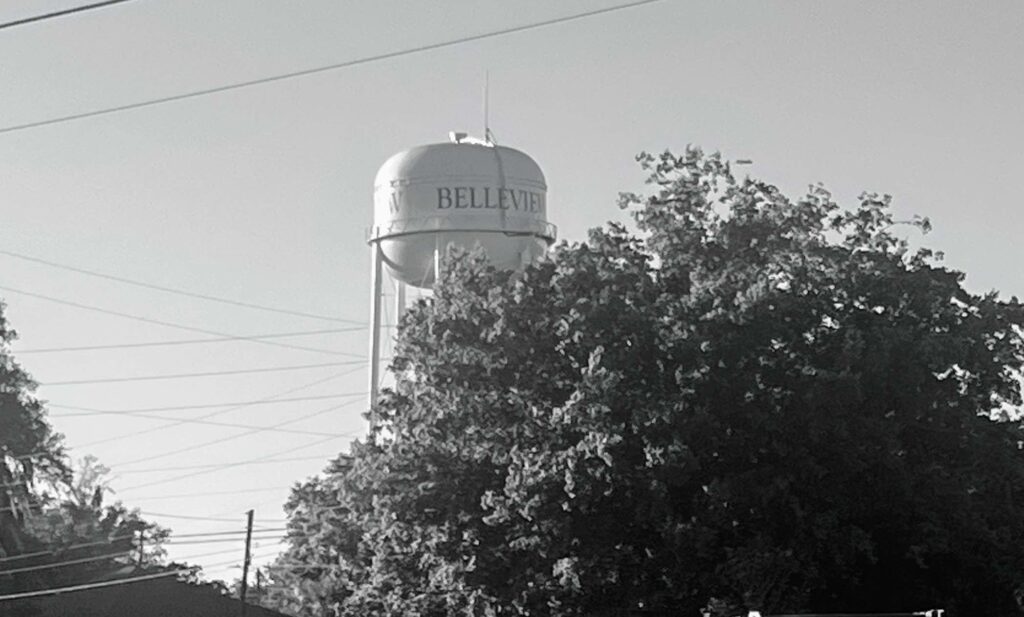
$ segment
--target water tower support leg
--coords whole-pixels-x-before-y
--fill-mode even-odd
[[[434,279],[435,285],[440,281],[441,273],[441,259],[440,238],[439,234],[435,234],[434,263]]]
[[[397,336],[397,327],[405,310],[406,300],[406,285],[404,282],[395,280],[396,290],[395,326],[396,328],[395,333]]]
[[[371,264],[371,307],[369,365],[369,406],[371,410],[376,408],[379,391],[380,353],[381,311],[382,281],[382,254],[378,243],[372,243],[371,248],[372,253]]]

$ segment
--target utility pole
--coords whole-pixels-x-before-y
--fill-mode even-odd
[[[240,595],[241,605],[240,609],[242,617],[246,616],[247,577],[251,559],[251,541],[253,522],[254,510],[250,509],[247,513],[247,524],[245,546],[245,550],[242,573]]]
[[[144,556],[144,529],[140,528],[138,532],[138,547],[137,566],[140,570],[143,566]]]

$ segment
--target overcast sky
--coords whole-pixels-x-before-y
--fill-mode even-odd
[[[743,169],[795,195],[821,180],[848,206],[863,189],[891,193],[899,216],[927,215],[936,229],[924,242],[946,253],[948,265],[967,271],[970,289],[1024,295],[1019,234],[1024,225],[1017,182],[1024,164],[1023,2],[725,2],[667,0],[590,18],[329,72],[131,111],[0,134],[0,250],[159,285],[338,319],[345,322],[261,311],[126,285],[0,254],[0,296],[20,337],[12,349],[41,385],[38,392],[75,457],[93,454],[112,469],[117,497],[180,533],[237,529],[247,508],[256,508],[257,525],[281,528],[287,486],[320,470],[350,439],[364,431],[366,329],[272,340],[322,352],[243,342],[38,353],[41,349],[205,338],[204,334],[97,312],[11,291],[16,290],[211,332],[246,335],[349,328],[367,322],[372,183],[376,168],[390,155],[411,146],[444,140],[451,129],[481,134],[483,75],[490,72],[490,124],[500,143],[524,150],[540,163],[549,181],[548,212],[564,239],[581,240],[588,228],[624,218],[615,205],[616,192],[643,189],[634,154],[694,144],[755,163]],[[0,128],[357,59],[610,6],[617,2],[468,0],[444,2],[345,1],[139,0],[66,17],[0,31]],[[318,399],[245,406],[208,418],[215,422],[281,428],[325,435],[261,431],[107,414],[82,415],[66,406],[112,411],[255,401],[276,395]],[[242,375],[76,385],[45,385],[53,382],[348,363]],[[172,556],[212,564],[233,559],[234,543],[174,547]],[[0,3],[0,23],[74,4],[71,0]],[[185,420],[223,411],[217,406],[148,413]],[[189,469],[165,468],[230,464],[270,457],[279,462]],[[265,540],[256,553],[264,562],[277,549]],[[237,577],[231,566],[217,566],[212,577]]]

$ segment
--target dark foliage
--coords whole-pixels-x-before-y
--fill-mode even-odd
[[[607,615],[627,613],[695,615],[704,607],[724,616],[755,608],[767,612],[903,611],[945,606],[952,615],[1014,615],[1024,582],[1024,435],[1019,424],[1022,308],[1016,301],[966,292],[962,274],[942,267],[930,250],[912,251],[896,231],[928,227],[923,218],[902,224],[893,219],[888,196],[864,194],[855,210],[841,210],[821,186],[795,201],[757,179],[736,180],[720,158],[689,149],[684,155],[641,156],[652,191],[621,198],[636,216],[637,234],[615,225],[592,232],[588,243],[560,245],[551,258],[514,275],[492,271],[474,256],[450,255],[433,297],[406,314],[393,363],[398,385],[381,400],[370,435],[318,477],[295,488],[290,504],[290,547],[271,572],[274,604],[299,615]]]
[[[146,521],[120,503],[105,504],[107,469],[87,456],[76,469],[69,461],[62,446],[62,436],[54,432],[46,418],[44,406],[34,395],[35,383],[11,356],[9,345],[16,335],[8,326],[0,302],[0,594],[60,587],[116,577],[139,566],[151,570],[160,564],[164,554],[160,544],[168,536],[168,531]],[[145,550],[139,555],[139,534],[145,538]]]

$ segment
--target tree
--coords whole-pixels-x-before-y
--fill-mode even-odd
[[[133,570],[140,568],[151,570],[163,568],[166,553],[162,545],[171,531],[143,519],[137,510],[131,510],[119,501],[106,503],[107,496],[111,491],[106,478],[110,471],[91,456],[85,456],[77,465],[69,481],[48,486],[49,491],[40,498],[38,510],[26,523],[26,528],[35,540],[54,552],[49,555],[42,555],[35,560],[41,564],[67,560],[82,560],[82,564],[46,572],[43,581],[49,586],[70,584],[85,579],[101,578],[106,574]]]
[[[108,470],[91,457],[87,457],[74,469],[63,449],[62,436],[53,431],[45,416],[45,409],[34,395],[35,384],[10,354],[9,345],[16,333],[8,327],[0,302],[0,486],[0,588],[4,593],[50,588],[115,577],[138,567],[153,569],[161,566],[164,555],[161,544],[168,536],[168,531],[142,519],[137,511],[132,511],[119,502],[104,504],[109,488],[105,480]],[[147,546],[141,555],[138,541],[140,534],[144,534]]]
[[[393,361],[396,383],[371,415],[371,433],[318,477],[297,487],[289,503],[290,546],[273,571],[276,604],[301,615],[344,614],[605,615],[629,613],[731,615],[751,608],[769,612],[901,611],[944,606],[952,615],[1013,613],[1024,590],[1024,449],[1019,415],[1024,312],[1017,300],[967,292],[961,273],[942,267],[939,254],[911,248],[896,232],[907,227],[928,230],[928,220],[895,221],[888,196],[865,193],[853,210],[842,210],[820,185],[796,201],[756,178],[737,180],[720,157],[689,148],[683,155],[640,155],[652,192],[621,196],[636,220],[636,233],[614,224],[592,232],[587,243],[560,245],[551,257],[514,276],[487,268],[479,256],[451,253],[432,297],[405,315]]]
[[[33,506],[33,485],[43,479],[67,479],[69,474],[59,434],[54,433],[45,418],[43,407],[33,395],[35,384],[28,375],[14,360],[10,353],[9,345],[16,337],[16,332],[9,327],[4,316],[5,305],[0,301],[0,556],[25,552],[28,540],[25,536],[23,523]]]

